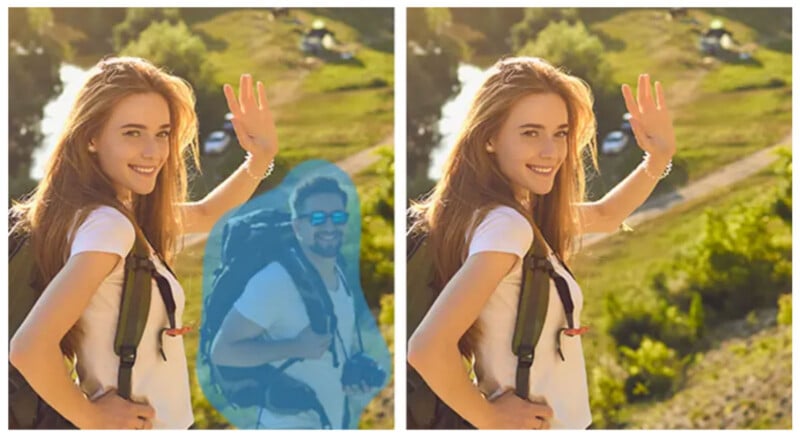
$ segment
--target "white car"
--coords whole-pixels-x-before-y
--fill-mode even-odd
[[[628,136],[621,131],[613,131],[608,133],[602,143],[601,148],[601,152],[604,154],[616,154],[620,152],[624,149],[628,142]]]
[[[209,134],[203,146],[203,152],[206,154],[218,154],[222,153],[226,149],[229,144],[231,139],[229,135],[225,132],[221,131],[214,131]]]

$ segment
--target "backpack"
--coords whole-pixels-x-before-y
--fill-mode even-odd
[[[149,258],[148,244],[141,230],[134,224],[136,238],[134,246],[126,258],[122,297],[113,350],[120,358],[118,369],[118,395],[130,400],[132,372],[138,348],[147,320],[151,296],[151,279],[155,279],[169,316],[170,328],[161,330],[171,336],[175,331],[175,304],[168,281],[155,270],[155,266]],[[14,335],[46,287],[35,280],[36,262],[28,234],[14,227],[19,218],[9,212],[9,339]],[[37,394],[17,369],[9,361],[9,429],[75,429],[75,425],[58,413]],[[162,258],[165,267],[172,271]]]
[[[303,359],[297,358],[286,359],[279,367],[269,363],[249,368],[232,367],[215,364],[211,358],[211,348],[225,318],[242,294],[248,281],[263,268],[273,262],[278,262],[288,273],[297,288],[314,332],[318,334],[335,334],[338,327],[332,300],[320,275],[305,256],[294,236],[290,214],[272,209],[260,209],[229,220],[223,227],[220,264],[212,274],[211,291],[205,298],[198,354],[201,363],[208,368],[210,386],[229,403],[240,408],[259,406],[280,414],[294,414],[309,410],[316,412],[322,420],[323,428],[332,428],[331,422],[313,390],[305,383],[286,374],[284,370]],[[333,340],[330,346],[334,367],[340,366],[344,360],[339,356]],[[345,271],[344,257],[338,255],[337,264],[340,273]],[[364,349],[356,313],[357,336],[362,353]],[[352,292],[343,274],[339,274],[348,295]]]
[[[580,335],[584,328],[574,330],[573,313],[574,307],[566,280],[556,273],[547,255],[548,251],[545,241],[538,228],[534,226],[535,239],[523,260],[523,272],[514,335],[510,346],[518,361],[515,385],[515,395],[527,400],[529,391],[529,372],[534,359],[534,351],[544,325],[549,298],[550,280],[554,279],[560,300],[565,310],[568,328],[562,330],[568,335]],[[418,226],[411,226],[407,238],[407,342],[439,295],[440,290],[433,286],[433,255],[427,243],[427,233]],[[432,391],[419,373],[412,366],[407,366],[407,428],[412,429],[475,429],[473,425],[460,416]],[[561,351],[559,335],[558,353],[564,361]],[[468,357],[464,357],[466,364],[471,362]],[[570,274],[568,267],[560,262]]]

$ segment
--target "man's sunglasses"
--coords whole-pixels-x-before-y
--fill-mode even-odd
[[[328,213],[323,211],[313,211],[309,213],[297,216],[300,218],[309,218],[310,224],[313,226],[320,226],[324,224],[329,217],[334,225],[340,225],[348,223],[349,214],[345,211],[341,210],[337,210]]]

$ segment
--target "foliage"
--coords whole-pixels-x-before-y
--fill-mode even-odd
[[[678,306],[668,303],[666,299],[659,297],[654,299],[646,298],[629,301],[623,306],[614,295],[609,295],[606,299],[606,305],[609,321],[608,332],[615,340],[618,345],[633,348],[637,347],[645,337],[657,339],[684,355],[693,349],[702,333],[704,322],[704,313],[702,307],[702,301],[699,294],[695,294],[692,299],[692,303],[688,313],[682,312]]]
[[[565,20],[550,23],[538,33],[534,40],[530,40],[519,49],[518,55],[543,58],[553,65],[562,67],[569,73],[586,81],[590,86],[595,102],[594,108],[600,132],[602,132],[618,125],[624,109],[613,79],[611,65],[607,59],[605,46],[598,36],[592,34],[581,21],[570,22]]]
[[[409,197],[414,197],[428,190],[432,184],[427,177],[431,151],[438,144],[440,137],[435,127],[440,115],[441,106],[458,90],[458,66],[465,49],[458,40],[448,33],[451,23],[451,16],[447,9],[408,9],[408,34],[407,81],[408,99],[407,141],[408,169],[409,191]]]
[[[207,60],[209,53],[205,44],[199,36],[193,34],[183,21],[173,25],[167,21],[153,23],[140,34],[138,39],[128,44],[122,51],[121,55],[141,57],[166,68],[176,75],[186,80],[192,85],[197,101],[196,108],[202,137],[222,125],[227,108],[224,98],[214,79],[215,69]]]
[[[149,27],[151,23],[159,21],[166,21],[174,25],[181,21],[180,13],[177,8],[127,8],[124,21],[117,24],[113,27],[113,46],[116,51],[121,51],[131,42],[136,40],[140,33]]]
[[[525,8],[524,13],[524,18],[513,26],[510,31],[512,48],[516,51],[520,50],[531,40],[535,39],[540,32],[548,26],[551,22],[564,21],[572,25],[576,24],[579,21],[578,10],[574,8]]]
[[[83,33],[81,38],[72,43],[77,55],[105,55],[113,52],[113,45],[112,30],[115,24],[123,20],[126,14],[126,8],[98,8],[75,7],[71,8],[52,8],[56,23],[64,24]]]
[[[378,307],[382,295],[393,294],[394,286],[394,237],[393,233],[394,165],[392,149],[386,148],[381,151],[382,157],[377,166],[376,177],[369,179],[375,182],[361,194],[362,221],[361,260],[361,277],[362,285],[367,301],[372,308]]]
[[[771,237],[768,209],[761,204],[753,205],[738,205],[726,212],[707,210],[705,214],[706,221],[704,231],[699,240],[687,249],[674,267],[685,280],[684,290],[694,290],[701,294],[705,306],[724,318],[740,317],[753,308],[770,305],[776,300],[779,292],[789,287],[791,276],[790,243]]]
[[[593,419],[592,424],[592,428],[610,428],[617,427],[621,423],[620,410],[627,402],[627,397],[625,391],[625,373],[616,365],[612,366],[600,364],[592,368],[589,380],[589,390],[590,408],[592,412]]]
[[[778,300],[778,307],[777,320],[778,324],[783,325],[791,326],[792,322],[792,294],[787,293],[780,296]]]
[[[33,181],[29,179],[33,151],[39,146],[43,138],[40,127],[46,103],[61,92],[60,65],[66,53],[66,48],[60,45],[53,29],[53,17],[49,8],[9,8],[9,144],[9,193],[13,199],[33,188]]]
[[[494,58],[502,54],[506,54],[512,51],[511,39],[508,30],[523,17],[523,8],[464,8],[450,8],[453,23],[468,27],[473,31],[479,32],[482,36],[477,40],[471,42],[470,47],[477,55],[486,55]]]
[[[656,397],[663,397],[672,391],[674,384],[687,360],[679,360],[676,351],[670,348],[660,341],[645,337],[637,349],[621,346],[619,350],[623,358],[623,364],[629,376],[625,381],[625,392],[628,398],[633,401]]]
[[[790,147],[784,146],[778,149],[777,152],[779,159],[776,165],[776,173],[781,179],[776,188],[776,198],[773,207],[776,214],[785,222],[791,224],[792,220],[792,152]]]

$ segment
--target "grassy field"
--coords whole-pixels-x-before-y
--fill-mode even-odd
[[[275,114],[281,148],[276,172],[261,188],[270,188],[279,184],[283,174],[294,165],[309,159],[322,159],[334,162],[374,145],[393,132],[393,106],[394,60],[392,50],[392,10],[353,9],[350,14],[326,9],[291,11],[292,17],[303,24],[283,19],[271,21],[266,11],[243,9],[206,14],[201,11],[192,14],[190,21],[193,30],[201,34],[212,52],[208,60],[217,68],[216,82],[238,84],[239,75],[246,72],[265,83],[270,104]],[[202,304],[202,268],[204,243],[182,252],[176,264],[178,274],[188,295],[183,322],[200,324]],[[347,61],[306,57],[299,48],[300,34],[316,19],[322,19],[346,50],[354,53],[354,59]],[[207,401],[198,384],[195,372],[198,339],[196,331],[185,338],[190,371],[195,427],[200,429],[227,427],[227,422]],[[193,193],[198,196],[208,191],[242,161],[242,151],[231,148],[223,156],[203,157],[203,173],[193,177]],[[361,427],[384,429],[393,427],[393,382],[370,405],[362,418]],[[376,163],[353,178],[362,200],[379,181]],[[394,233],[390,226],[366,225],[362,216],[363,231],[391,239]],[[393,325],[382,324],[381,330],[393,354]]]
[[[651,287],[653,275],[667,270],[676,257],[699,237],[704,225],[704,210],[726,211],[737,205],[771,197],[773,188],[778,180],[769,168],[726,189],[676,208],[660,217],[636,227],[633,232],[619,233],[582,251],[573,261],[573,269],[585,295],[582,323],[594,328],[583,342],[589,375],[594,366],[612,359],[616,354],[614,339],[607,332],[609,319],[605,303],[606,297],[613,295],[621,302],[643,302],[656,299],[656,293]],[[728,345],[719,340],[720,334],[733,332],[731,325],[751,322],[739,321],[720,326],[712,326],[700,342],[710,348],[706,354],[696,357],[694,365],[689,367],[687,379],[671,399],[640,404],[628,404],[622,411],[621,419],[629,428],[720,427],[752,427],[780,428],[786,426],[786,402],[780,400],[784,393],[775,400],[775,390],[756,389],[764,383],[750,381],[747,376],[755,372],[764,372],[781,381],[790,380],[791,352],[790,329],[775,328],[762,334],[752,330],[733,344],[766,344],[760,350]],[[715,387],[725,393],[707,401],[715,408],[705,411],[688,399],[702,399]],[[773,235],[791,235],[791,229],[775,220],[772,224]],[[727,360],[737,365],[723,371],[724,375],[710,377]],[[743,421],[734,417],[739,410],[748,410],[751,417]],[[744,396],[736,387],[751,387]],[[784,402],[778,406],[768,406],[775,402]],[[731,346],[740,352],[732,355]],[[763,330],[772,325],[762,323]],[[691,412],[691,417],[680,414]]]
[[[330,10],[291,10],[293,20],[281,19],[270,21],[268,11],[243,9],[223,13],[192,23],[192,29],[202,35],[210,50],[209,60],[217,69],[216,79],[220,87],[225,83],[238,84],[240,74],[249,73],[266,84],[268,98],[275,114],[281,148],[276,173],[280,175],[297,163],[310,159],[322,159],[334,162],[376,144],[393,131],[394,81],[394,59],[391,43],[393,14],[391,10],[356,9],[352,12],[365,20],[346,20],[349,16]],[[322,19],[342,45],[342,50],[352,53],[354,57],[349,60],[335,59],[332,55],[322,59],[305,56],[299,47],[301,34],[317,19]],[[231,150],[222,156],[204,158],[203,167],[209,169],[195,177],[193,192],[197,195],[205,193],[241,162],[242,151]],[[265,186],[272,187],[274,183],[266,182]]]
[[[786,50],[786,44],[791,45],[791,37],[781,25],[769,25],[776,21],[776,12],[736,13],[691,9],[688,14],[695,21],[667,21],[664,9],[612,10],[600,9],[586,14],[589,28],[602,38],[615,83],[635,84],[639,73],[648,73],[665,84],[666,98],[673,113],[678,147],[673,174],[658,186],[658,192],[667,191],[695,180],[726,164],[782,141],[791,130],[791,50]],[[752,61],[724,60],[703,56],[698,48],[698,36],[713,19],[721,16],[740,47],[752,54]],[[618,156],[602,157],[599,177],[594,192],[605,192],[641,161],[641,153],[633,146]]]
[[[613,340],[605,334],[603,328],[606,310],[602,303],[607,295],[614,294],[623,301],[630,299],[646,299],[653,296],[649,286],[652,276],[670,264],[679,253],[695,241],[704,223],[704,211],[708,209],[725,210],[744,202],[771,196],[771,188],[777,180],[770,170],[765,170],[760,173],[718,192],[677,207],[661,216],[636,227],[633,232],[617,233],[603,241],[581,251],[572,262],[574,271],[586,296],[582,317],[583,323],[599,328],[583,342],[587,356],[608,352],[613,345]]]

